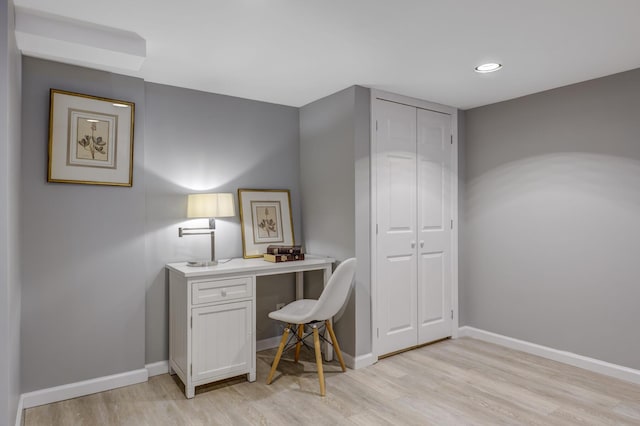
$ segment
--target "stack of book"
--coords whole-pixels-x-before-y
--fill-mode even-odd
[[[267,252],[264,256],[264,260],[276,263],[300,260],[304,260],[304,253],[300,245],[269,245],[267,248]]]

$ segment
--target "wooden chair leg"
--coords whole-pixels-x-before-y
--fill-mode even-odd
[[[284,330],[283,335],[281,340],[274,360],[269,374],[266,382],[268,386],[272,380],[279,362],[283,351],[286,344],[291,325],[288,323]]]
[[[325,383],[323,371],[322,358],[318,329],[316,325],[313,325],[313,332],[315,352],[318,374],[320,385],[320,392],[321,396],[325,396]]]
[[[326,320],[325,322],[327,330],[329,331],[330,336],[334,350],[341,366],[343,372],[347,371],[346,370],[346,369],[340,349],[330,320]]]
[[[295,356],[294,358],[295,362],[298,362],[302,343],[300,339],[303,337],[304,328],[304,324],[299,324],[298,327],[297,334],[299,338],[295,348]]]

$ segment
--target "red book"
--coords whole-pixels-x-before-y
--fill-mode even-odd
[[[287,262],[291,261],[304,260],[304,253],[294,254],[270,254],[268,253],[264,255],[264,260],[275,263]]]

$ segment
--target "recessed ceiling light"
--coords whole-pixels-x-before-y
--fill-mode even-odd
[[[496,71],[502,68],[502,64],[496,63],[486,63],[475,67],[475,71],[479,73],[488,73]]]

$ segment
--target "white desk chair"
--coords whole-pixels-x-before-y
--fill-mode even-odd
[[[324,324],[330,335],[331,341],[343,372],[347,371],[331,323],[331,318],[336,315],[346,302],[354,279],[356,266],[356,258],[351,258],[341,263],[332,275],[318,300],[304,299],[295,301],[276,311],[271,312],[268,316],[272,319],[287,323],[267,380],[267,384],[271,383],[282,354],[286,350],[290,349],[294,346],[287,344],[292,325],[297,325],[297,334],[291,335],[296,338],[295,349],[295,362],[298,362],[301,345],[306,337],[313,334],[316,361],[320,385],[321,396],[325,396],[325,384],[323,372],[319,333],[318,328]],[[304,337],[304,326],[308,326],[313,330]]]

